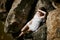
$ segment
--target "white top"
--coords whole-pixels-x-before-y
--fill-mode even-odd
[[[44,14],[44,16],[40,16],[38,11],[37,13],[36,11],[36,13],[32,20],[32,24],[28,25],[29,26],[29,30],[36,31],[38,28],[40,24],[40,23],[45,16]],[[43,13],[44,13],[44,12],[43,11]]]
[[[32,24],[31,25],[27,25],[29,26],[29,30],[35,31],[36,29],[37,31],[38,26],[39,27],[41,20],[40,18],[36,16],[36,18],[32,19]]]

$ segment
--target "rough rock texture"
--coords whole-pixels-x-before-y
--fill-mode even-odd
[[[44,7],[45,8],[47,12],[51,11],[56,8],[53,7],[53,6],[51,1],[49,0],[38,0],[37,7],[36,5],[36,10],[39,8]]]
[[[0,21],[5,22],[7,15],[11,7],[14,0],[0,0]]]
[[[4,21],[2,20],[5,19],[6,15],[5,17],[6,11],[5,5],[6,1],[7,0],[0,0],[0,21]],[[2,16],[2,17],[1,18],[1,16]]]
[[[47,28],[46,28],[46,25],[44,24],[41,26],[39,27],[38,31],[32,34],[33,38],[29,39],[29,37],[28,37],[26,35],[27,39],[26,40],[52,40],[52,37],[54,40],[60,40],[58,39],[60,37],[60,29],[59,28],[60,25],[58,24],[57,23],[59,23],[60,21],[59,21],[60,19],[59,19],[59,16],[56,15],[59,15],[59,13],[58,13],[59,12],[59,9],[56,9],[56,10],[52,11],[51,10],[53,10],[54,8],[51,2],[50,2],[50,0],[14,0],[12,1],[12,0],[8,0],[6,1],[6,5],[5,5],[5,0],[4,1],[2,0],[2,2],[0,2],[1,5],[4,4],[4,5],[2,6],[4,10],[6,10],[7,11],[8,15],[7,15],[7,18],[5,16],[2,18],[2,16],[0,16],[0,18],[1,18],[5,20],[4,18],[6,18],[6,22],[5,22],[4,28],[5,30],[4,30],[5,32],[10,32],[10,34],[12,34],[13,37],[15,38],[15,37],[17,37],[19,34],[20,33],[20,29],[33,17],[35,11],[37,11],[37,9],[41,8],[41,7],[44,7],[46,9],[47,12],[51,11],[48,16],[48,18],[47,18]],[[46,31],[48,27],[48,37]],[[3,37],[1,37],[2,39],[3,40]],[[0,5],[0,8],[2,9]],[[6,9],[5,9],[5,6],[6,6]],[[46,39],[46,36],[47,36],[47,39]],[[5,39],[8,40],[8,38]],[[56,12],[55,14],[54,12]],[[53,15],[55,15],[54,17]],[[19,40],[19,38],[17,40]],[[20,40],[22,40],[21,38]],[[58,12],[55,11],[58,11]],[[5,12],[3,11],[3,12]],[[53,25],[51,26],[51,25]],[[49,33],[51,33],[49,34]],[[57,37],[55,38],[55,37]],[[8,13],[9,12],[9,13]],[[57,17],[57,18],[56,18]],[[59,20],[58,20],[59,19]],[[58,20],[58,21],[57,21]],[[55,22],[56,22],[56,23]],[[50,24],[51,23],[51,24]],[[52,31],[51,31],[52,30]],[[4,34],[3,35],[4,35]],[[30,35],[30,34],[29,34]],[[56,34],[56,35],[55,35]]]
[[[29,18],[30,19],[32,19],[28,17],[31,17],[31,13],[33,16],[33,13],[32,13],[35,7],[35,5],[36,1],[32,0],[28,1],[30,0],[18,0],[20,1],[15,0],[13,3],[11,8],[6,19],[5,26],[4,27],[4,31],[7,33],[11,33],[14,38],[18,36],[20,32],[20,29],[25,25]],[[33,9],[32,10],[32,8],[33,8]],[[22,40],[22,39],[21,38],[21,40]]]
[[[33,40],[46,40],[47,34],[46,30],[47,32],[47,28],[45,24],[41,26],[40,26],[37,32],[33,33]]]
[[[60,8],[57,8],[57,9],[50,12],[49,11],[49,16],[48,14],[46,25],[47,23],[47,40],[60,40]]]
[[[5,12],[6,11],[5,6],[6,0],[0,0],[0,12]]]
[[[51,7],[53,8],[51,3],[50,5],[50,1],[45,0],[47,1],[41,0],[43,1],[39,0],[30,0],[31,1],[27,0],[18,0],[20,1],[14,0],[14,1],[10,10],[6,19],[4,30],[5,32],[9,32],[15,37],[17,37],[18,35],[16,34],[20,34],[17,32],[20,31],[21,28],[32,18],[34,14],[35,8],[36,6],[36,9],[40,9],[38,8],[42,7],[46,8],[47,12],[49,10],[50,12],[50,9],[47,9]],[[35,34],[34,32],[33,38],[34,36],[33,40],[41,40],[39,39],[43,40],[46,40],[46,26],[39,27],[39,29]],[[37,7],[36,4],[36,2],[37,3]],[[38,1],[38,4],[37,2]],[[48,6],[48,7],[47,8],[47,6]],[[14,21],[15,20],[17,21]],[[14,24],[14,22],[15,22],[15,23]],[[45,24],[44,23],[44,25],[45,25]],[[15,36],[15,35],[16,35],[17,36]],[[37,37],[38,37],[38,38],[37,39]]]

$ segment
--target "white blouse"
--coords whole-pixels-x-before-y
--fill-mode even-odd
[[[40,24],[40,22],[44,19],[42,18],[46,18],[45,17],[46,12],[42,11],[43,14],[44,12],[44,16],[40,16],[39,12],[36,12],[36,13],[33,18],[32,21],[32,23],[30,24],[28,24],[29,30],[36,31],[38,28]],[[39,9],[39,11],[40,11],[40,10]]]

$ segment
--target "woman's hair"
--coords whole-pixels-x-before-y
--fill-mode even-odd
[[[45,21],[46,22],[47,17],[48,13],[46,9],[44,7],[40,7],[42,8],[38,8],[41,10],[45,12],[46,12]]]

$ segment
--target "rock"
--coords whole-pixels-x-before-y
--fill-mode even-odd
[[[47,24],[47,40],[60,40],[60,8],[55,9],[57,10],[50,11],[47,17],[46,26]]]
[[[12,5],[13,1],[14,0],[0,0],[0,21],[5,22],[7,15]]]
[[[6,0],[0,0],[0,12],[5,12],[6,11],[5,6]]]
[[[43,0],[41,1],[41,0],[19,0],[19,1],[18,0],[14,0],[13,4],[12,5],[11,9],[10,10],[7,16],[7,18],[6,18],[6,22],[5,21],[4,30],[6,33],[11,32],[11,33],[13,37],[17,37],[19,34],[20,33],[20,30],[33,17],[35,11],[38,9],[42,7],[44,7],[47,10],[48,13],[49,11],[53,10],[54,8],[51,2],[50,2],[50,0],[47,0],[45,1],[45,0]],[[41,40],[46,40],[46,36],[47,36],[46,30],[48,30],[46,29],[46,25],[44,24],[44,26],[39,27],[39,30],[37,32],[34,33],[33,37],[35,37],[33,38],[34,40],[40,40],[41,39]],[[50,26],[49,23],[48,23],[49,21],[47,22],[47,27],[48,27],[48,24]],[[36,7],[36,10],[35,10],[35,7]],[[36,4],[38,5],[36,6]],[[19,38],[18,39],[19,40]],[[48,20],[48,19],[47,19]],[[49,27],[50,28],[50,27]],[[15,36],[16,35],[16,36]],[[57,39],[57,38],[56,39]],[[22,40],[22,39],[21,40]]]
[[[30,0],[18,0],[20,1],[14,0],[14,1],[10,10],[7,16],[4,28],[4,32],[7,33],[13,34],[12,35],[14,38],[17,37],[20,32],[20,30],[27,22],[29,18],[32,19],[29,17],[27,16],[32,16],[29,14],[33,14],[32,11],[34,10],[35,6],[35,1],[33,0],[28,1]],[[16,31],[17,28],[18,31]],[[33,8],[33,9],[32,10],[32,8]],[[15,37],[15,35],[16,35],[16,36]]]
[[[46,30],[47,32],[47,28],[45,24],[41,25],[43,26],[40,26],[38,30],[36,31],[38,32],[35,32],[31,35],[33,35],[33,40],[46,40],[47,34]]]
[[[6,14],[5,16],[6,12],[6,7],[5,6],[6,0],[0,0],[0,21],[4,21],[2,20],[6,18]]]

